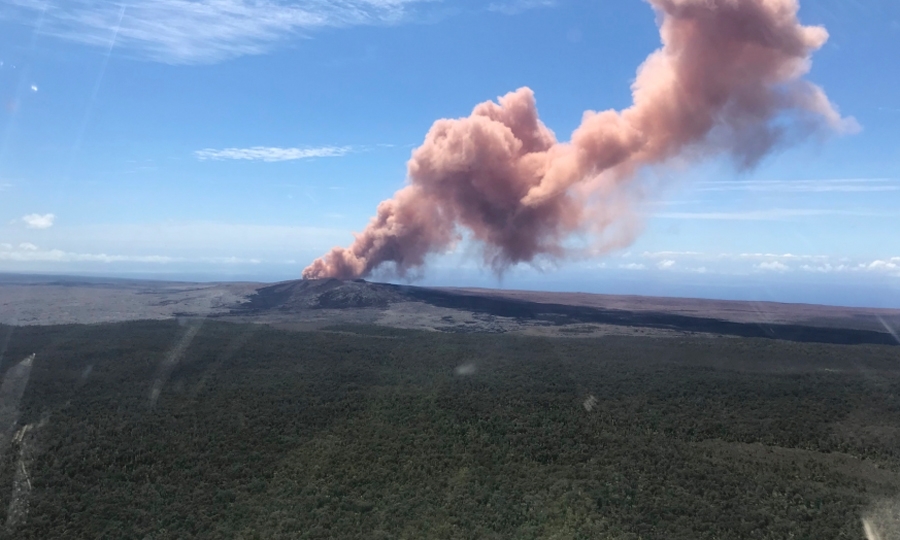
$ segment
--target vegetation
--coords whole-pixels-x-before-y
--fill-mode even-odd
[[[28,435],[10,441],[0,458],[0,539],[78,538],[374,538],[809,539],[862,539],[861,516],[866,508],[900,491],[900,347],[842,346],[737,338],[540,338],[512,335],[450,334],[348,326],[307,333],[211,321],[189,320],[82,326],[0,328],[0,336],[10,336],[0,368],[5,373],[20,360],[36,352],[16,429],[31,425]],[[22,468],[27,469],[28,491],[22,487]]]

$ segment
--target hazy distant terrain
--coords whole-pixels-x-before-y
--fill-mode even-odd
[[[166,319],[182,314],[201,316],[225,313],[234,305],[253,293],[259,284],[232,283],[226,284],[210,284],[52,276],[36,276],[0,274],[0,323],[15,325],[39,325],[72,323],[87,324],[147,319]]]
[[[578,336],[615,334],[638,335],[674,335],[683,333],[752,337],[773,337],[792,340],[843,343],[898,343],[893,333],[900,327],[900,310],[849,308],[795,304],[603,295],[580,293],[554,293],[484,289],[443,289],[340,280],[289,281],[273,284],[245,283],[189,283],[30,276],[0,275],[0,325],[86,324],[180,317],[213,317],[226,320],[275,324],[285,328],[308,329],[339,323],[375,324],[389,327],[460,332],[518,332],[537,335]]]

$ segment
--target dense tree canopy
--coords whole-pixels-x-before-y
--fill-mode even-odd
[[[10,338],[0,368],[5,372],[33,351],[36,355],[15,429],[30,428],[9,442],[0,459],[0,537],[23,539],[72,538],[463,538],[707,539],[862,538],[861,516],[866,508],[900,491],[900,348],[809,344],[738,338],[657,338],[641,337],[561,338],[401,331],[375,327],[342,327],[313,332],[292,332],[263,326],[189,320],[90,326],[0,328]]]

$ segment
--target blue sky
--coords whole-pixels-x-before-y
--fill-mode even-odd
[[[1,0],[0,13],[0,271],[70,273],[199,279],[289,280],[332,245],[347,245],[371,217],[377,204],[404,184],[406,160],[436,118],[466,116],[474,105],[525,85],[534,89],[543,121],[565,141],[587,109],[625,108],[631,103],[629,85],[640,62],[660,44],[653,11],[641,0],[474,1],[427,0],[249,1],[142,0],[124,4],[97,0]],[[419,283],[759,299],[900,307],[900,11],[895,0],[802,0],[801,22],[826,26],[832,38],[814,57],[809,79],[822,86],[844,115],[856,117],[863,131],[783,148],[752,171],[737,172],[725,161],[644,172],[641,235],[634,244],[604,257],[518,266],[499,279],[481,266],[477,250],[470,246],[431,260]]]

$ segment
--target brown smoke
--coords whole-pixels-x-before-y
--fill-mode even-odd
[[[533,92],[525,87],[491,102],[480,103],[468,118],[437,120],[408,163],[408,185],[378,206],[377,214],[349,248],[336,247],[303,271],[303,278],[351,278],[365,276],[384,263],[393,263],[398,274],[423,265],[428,254],[447,250],[460,239],[459,229],[464,228],[484,247],[485,261],[499,271],[514,263],[533,261],[537,256],[564,257],[564,241],[578,231],[601,233],[625,213],[616,198],[607,194],[626,190],[642,167],[664,164],[677,157],[695,160],[718,153],[730,154],[740,168],[751,167],[774,147],[818,131],[854,129],[853,119],[842,119],[820,88],[802,79],[810,67],[810,55],[828,40],[825,28],[803,26],[797,21],[797,0],[649,0],[659,18],[662,47],[645,59],[632,86],[633,105],[622,111],[587,112],[568,143],[560,143],[538,117]]]

